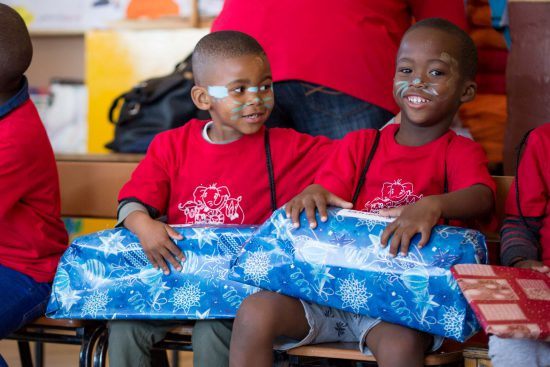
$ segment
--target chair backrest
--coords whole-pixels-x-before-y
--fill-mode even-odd
[[[67,217],[104,218],[116,218],[117,200],[118,193],[122,186],[127,182],[140,159],[143,155],[110,154],[108,155],[57,155],[56,160],[60,180],[61,200],[61,215]]]
[[[489,254],[489,263],[495,265],[500,264],[499,256],[500,246],[500,237],[499,232],[505,215],[504,211],[506,198],[507,198],[508,192],[513,181],[513,176],[492,176],[496,184],[496,188],[495,209],[497,221],[497,230],[485,232]]]

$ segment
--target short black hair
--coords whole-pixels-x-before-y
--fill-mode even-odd
[[[32,58],[32,45],[29,33],[24,21],[18,13],[10,7],[4,4],[0,4],[0,91],[7,86],[21,79],[31,62]]]
[[[197,44],[193,52],[192,61],[193,72],[196,84],[200,85],[208,66],[216,60],[221,59],[236,57],[247,55],[260,55],[265,57],[265,52],[261,45],[252,37],[244,33],[237,31],[217,31],[204,36]]]
[[[454,37],[459,42],[460,58],[458,61],[460,70],[463,77],[473,80],[477,72],[477,66],[478,60],[477,49],[472,39],[464,30],[447,20],[440,18],[428,18],[415,23],[405,32],[408,33],[419,28],[428,28],[440,30]]]

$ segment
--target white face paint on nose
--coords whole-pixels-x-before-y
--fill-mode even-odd
[[[417,85],[422,83],[423,82],[419,79],[421,78],[416,78],[412,81],[412,85]]]

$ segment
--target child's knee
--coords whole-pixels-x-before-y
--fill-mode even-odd
[[[249,328],[253,327],[255,329],[268,328],[276,322],[276,297],[272,297],[271,292],[259,292],[247,297],[243,302],[239,308],[235,322],[240,328]]]
[[[118,321],[112,321],[108,323],[109,335],[109,342],[110,346],[121,345],[146,344],[153,344],[152,339],[153,331],[151,330],[151,326],[144,322],[136,321],[129,321],[122,320]]]

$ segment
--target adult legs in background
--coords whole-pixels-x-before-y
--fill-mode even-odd
[[[233,325],[233,320],[200,320],[195,323],[192,336],[193,352],[193,367],[229,367],[229,350]]]
[[[268,122],[268,126],[291,127],[300,132],[316,135],[323,135],[333,139],[341,138],[351,131],[366,128],[380,128],[394,116],[391,112],[370,103],[348,95],[341,92],[313,84],[296,81],[274,83],[275,101],[275,107]]]

